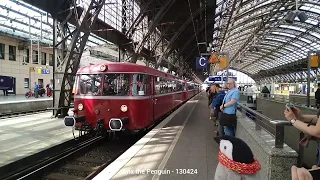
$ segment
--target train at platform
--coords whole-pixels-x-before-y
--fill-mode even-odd
[[[194,82],[190,82],[170,74],[159,71],[150,67],[129,63],[109,62],[107,63],[88,66],[81,68],[77,71],[74,87],[74,115],[65,117],[64,121],[66,126],[72,126],[77,130],[82,132],[105,133],[112,133],[125,131],[131,133],[135,133],[144,131],[153,126],[157,121],[200,92],[200,85]]]

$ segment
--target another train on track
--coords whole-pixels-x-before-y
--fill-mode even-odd
[[[110,62],[105,64],[93,65],[85,67],[78,70],[75,81],[74,98],[74,115],[65,117],[64,121],[66,126],[72,126],[83,132],[109,132],[113,133],[117,131],[126,131],[133,133],[145,130],[152,126],[159,119],[170,112],[189,99],[200,92],[200,85],[193,82],[188,82],[171,74],[165,73],[149,67],[130,63],[120,63]]]

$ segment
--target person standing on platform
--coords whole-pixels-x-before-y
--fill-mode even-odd
[[[270,92],[268,88],[265,86],[264,86],[261,92],[263,93],[264,97],[269,97],[270,96]]]
[[[236,87],[236,83],[234,79],[228,79],[228,81],[227,85],[229,90],[227,94],[226,94],[224,98],[223,103],[220,107],[221,111],[225,114],[232,115],[236,116],[237,107],[237,103],[239,102],[240,97],[240,93],[238,89]],[[235,136],[235,134],[236,122],[234,125],[230,126],[224,126],[224,129],[225,135],[234,136]]]
[[[213,99],[215,98],[218,93],[217,85],[216,84],[212,84],[208,92],[208,106],[209,108],[211,104]]]
[[[35,82],[34,83],[34,94],[35,98],[38,98],[39,89],[39,85]]]
[[[320,107],[320,83],[318,83],[318,87],[315,93],[316,105],[317,109],[319,109]]]
[[[227,87],[223,87],[220,89],[219,87],[219,92],[215,98],[213,100],[212,105],[212,109],[214,109],[217,119],[216,121],[218,122],[218,132],[216,132],[216,136],[220,136],[224,135],[224,129],[223,129],[224,127],[220,125],[219,120],[220,115],[221,113],[220,106],[222,105],[224,98],[226,94],[225,91],[229,90],[228,89]],[[215,125],[216,127],[216,124]]]
[[[253,90],[252,85],[249,85],[247,89],[246,90],[247,99],[247,103],[253,103],[253,92],[254,94]]]

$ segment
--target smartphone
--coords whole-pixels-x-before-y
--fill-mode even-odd
[[[316,180],[320,179],[320,169],[310,169],[308,170],[312,176],[314,180]]]
[[[292,104],[286,104],[287,109],[290,109],[288,108],[293,109],[296,107]]]

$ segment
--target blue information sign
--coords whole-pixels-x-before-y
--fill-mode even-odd
[[[50,74],[50,70],[48,69],[42,69],[41,74]]]
[[[212,76],[208,78],[209,81],[212,82],[210,81],[215,82],[221,82],[222,81],[222,77],[220,76]],[[237,81],[237,77],[235,76],[229,76],[229,78],[231,78],[235,80],[236,81]],[[225,75],[223,78],[223,81],[227,81],[227,77]]]
[[[208,63],[208,61],[207,57],[196,57],[196,69],[207,69]]]

